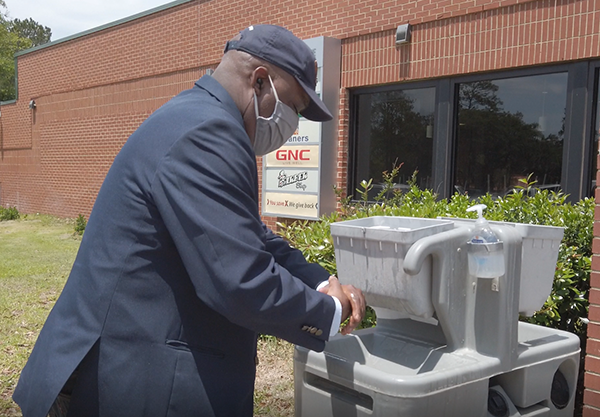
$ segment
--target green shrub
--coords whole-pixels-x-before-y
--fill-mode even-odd
[[[415,177],[410,183],[410,188],[404,193],[394,189],[391,179],[394,174],[393,169],[391,173],[384,173],[385,186],[372,203],[368,201],[367,194],[372,188],[371,181],[363,181],[357,191],[359,199],[341,198],[341,192],[336,190],[341,206],[338,212],[324,216],[318,221],[299,221],[288,225],[278,224],[281,234],[297,248],[301,250],[309,261],[319,263],[332,274],[336,273],[334,250],[329,228],[331,222],[382,215],[435,218],[440,217],[476,218],[476,213],[467,213],[466,209],[474,204],[486,204],[485,218],[491,220],[565,227],[564,237],[560,246],[556,271],[552,291],[543,308],[531,317],[521,319],[533,323],[573,332],[584,339],[586,330],[584,322],[588,312],[588,296],[593,233],[594,200],[588,197],[574,204],[567,202],[565,194],[536,189],[535,184],[526,180],[508,196],[495,198],[488,194],[473,200],[464,194],[456,193],[449,199],[439,199],[431,190],[422,190],[417,187]],[[376,322],[371,313],[362,327],[368,327]]]
[[[8,207],[6,208],[0,207],[0,221],[16,220],[20,218],[20,215],[16,207]]]
[[[85,217],[81,214],[80,213],[75,221],[74,229],[74,233],[78,235],[83,235],[84,232],[87,224],[87,221]]]

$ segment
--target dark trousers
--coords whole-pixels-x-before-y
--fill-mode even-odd
[[[63,388],[52,405],[49,411],[48,417],[65,417],[67,416],[70,403],[71,399],[71,395],[77,378],[77,370],[75,370],[65,384]]]
[[[66,417],[68,412],[70,401],[70,395],[66,395],[61,392],[57,397],[51,408],[49,412],[48,417]]]

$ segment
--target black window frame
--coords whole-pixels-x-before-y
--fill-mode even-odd
[[[598,150],[598,146],[595,142],[595,137],[596,133],[595,128],[598,123],[597,117],[600,113],[600,109],[596,108],[600,106],[600,61],[594,61],[590,63],[590,67],[588,85],[592,86],[592,94],[590,94],[590,125],[591,129],[588,133],[588,141],[590,149],[588,153],[590,158],[587,165],[588,173],[587,178],[589,182],[586,190],[590,190],[590,196],[594,196],[595,187],[592,187],[595,183],[597,172],[592,172],[593,166],[593,158],[597,160],[599,152]],[[600,136],[600,128],[598,133]],[[596,168],[600,168],[600,164]]]
[[[435,161],[438,131],[437,122],[438,124],[438,100],[439,102],[438,90],[439,80],[420,80],[416,81],[404,82],[400,84],[389,84],[380,86],[355,88],[350,90],[350,102],[349,123],[350,121],[348,152],[349,157],[348,166],[348,174],[347,195],[352,195],[356,198],[356,190],[359,186],[354,175],[354,171],[357,164],[358,130],[358,118],[359,96],[364,94],[383,93],[391,91],[404,90],[410,90],[428,88],[435,88],[435,94],[434,120],[433,139],[433,150],[432,148],[433,161]],[[435,171],[436,167],[432,164],[432,183],[436,185],[435,178]]]
[[[468,74],[438,79],[418,80],[378,86],[358,87],[350,89],[349,111],[348,180],[347,194],[352,196],[359,185],[355,183],[354,172],[356,166],[358,100],[359,95],[399,90],[435,87],[435,101],[432,176],[433,191],[441,198],[449,198],[454,192],[454,164],[456,154],[458,105],[458,90],[461,83],[504,79],[567,72],[567,94],[561,180],[561,189],[568,195],[567,200],[573,202],[578,201],[585,197],[591,196],[592,178],[594,131],[600,67],[600,60],[579,61],[522,68],[500,70],[474,74]]]

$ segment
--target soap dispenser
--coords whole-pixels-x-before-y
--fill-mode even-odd
[[[483,210],[488,207],[484,204],[478,204],[467,209],[468,212],[477,211],[478,218],[472,231],[471,237],[468,243],[468,261],[470,274],[479,278],[496,278],[505,274],[505,270],[504,253],[502,244],[492,230],[488,222],[483,216]]]
[[[475,224],[475,228],[473,232],[472,237],[470,241],[472,243],[493,243],[498,242],[498,239],[491,229],[487,220],[483,216],[483,210],[488,207],[484,204],[478,204],[467,209],[467,212],[477,211],[478,218]]]

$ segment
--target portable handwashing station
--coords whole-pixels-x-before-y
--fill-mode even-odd
[[[401,417],[572,417],[579,365],[579,339],[574,334],[519,321],[519,314],[529,316],[542,307],[551,290],[563,228],[556,227],[485,221],[480,213],[478,220],[393,217],[372,217],[331,224],[339,279],[360,288],[378,316],[375,328],[359,330],[347,336],[337,335],[328,342],[324,351],[319,353],[296,346],[294,356],[296,417],[396,416]]]

